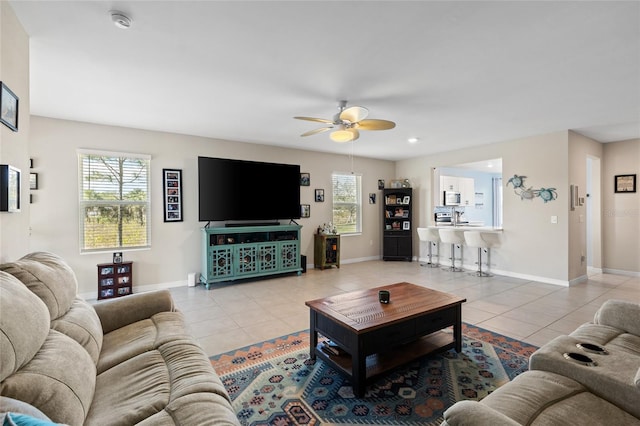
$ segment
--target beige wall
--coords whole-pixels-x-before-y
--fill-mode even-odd
[[[614,175],[635,174],[640,178],[640,139],[631,140],[604,144],[603,149],[602,179],[604,211],[602,216],[603,226],[603,270],[611,272],[640,272],[640,182],[636,184],[637,193],[614,193]]]
[[[309,172],[311,176],[311,187],[301,187],[301,203],[311,205],[311,217],[297,221],[302,226],[302,253],[307,256],[307,263],[313,263],[313,232],[318,226],[331,221],[331,173],[335,171],[351,171],[351,161],[347,155],[337,155],[149,131],[60,120],[32,116],[30,149],[39,173],[40,187],[31,209],[31,249],[52,251],[64,257],[78,274],[80,294],[96,297],[96,263],[111,261],[112,252],[99,254],[79,254],[77,149],[82,148],[151,154],[152,246],[150,250],[124,252],[125,259],[134,261],[134,287],[186,281],[188,272],[199,272],[201,255],[200,242],[200,228],[205,224],[198,222],[197,156],[208,156],[296,164],[300,164],[302,172]],[[394,178],[394,162],[357,158],[353,162],[354,172],[362,174],[363,206],[363,231],[361,235],[342,237],[341,262],[380,258],[381,250],[381,204],[368,205],[368,194],[377,191],[377,180]],[[162,168],[183,169],[184,222],[163,223]],[[314,202],[314,188],[324,188],[326,200],[323,204]]]
[[[19,132],[14,132],[0,123],[0,164],[9,164],[21,169],[21,213],[0,213],[0,261],[13,259],[26,253],[29,248],[29,213],[30,209],[28,184],[29,180],[29,139],[30,117],[29,94],[29,38],[14,14],[13,10],[7,1],[0,1],[0,80],[8,86],[19,98],[18,126]]]

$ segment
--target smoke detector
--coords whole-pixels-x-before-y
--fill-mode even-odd
[[[131,27],[132,21],[127,15],[122,12],[113,10],[108,13],[110,13],[111,19],[115,26],[121,29],[127,29]]]

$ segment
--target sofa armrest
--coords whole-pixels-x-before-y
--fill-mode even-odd
[[[613,327],[634,335],[640,336],[640,304],[622,300],[609,299],[599,308],[594,317],[594,323]]]
[[[168,290],[157,291],[134,294],[119,298],[100,302],[94,305],[95,310],[101,322],[103,331],[105,334],[122,327],[141,320],[147,319],[156,314],[162,312],[176,311],[171,294]]]
[[[511,426],[517,426],[519,423],[488,406],[476,401],[459,401],[444,412],[444,421],[441,426],[447,425],[452,426],[456,425],[469,426],[477,425],[480,426],[492,425]]]

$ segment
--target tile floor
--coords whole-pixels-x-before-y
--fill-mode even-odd
[[[464,272],[452,273],[436,268],[421,267],[417,262],[397,262],[370,261],[352,264],[343,264],[340,269],[335,268],[323,270],[310,269],[300,276],[292,275],[212,286],[208,291],[204,286],[172,288],[171,291],[178,307],[185,315],[191,331],[209,356],[225,352],[258,342],[309,328],[309,313],[305,301],[345,292],[404,281],[459,295],[468,299],[463,305],[463,321],[539,346],[558,335],[570,333],[579,325],[592,319],[595,312],[604,301],[611,298],[630,300],[640,303],[640,277],[603,274],[590,276],[588,281],[571,287],[565,287],[500,276],[479,278]]]

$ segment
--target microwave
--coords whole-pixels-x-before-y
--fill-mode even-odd
[[[457,206],[461,204],[461,195],[459,192],[449,191],[444,191],[444,205],[447,206]]]

